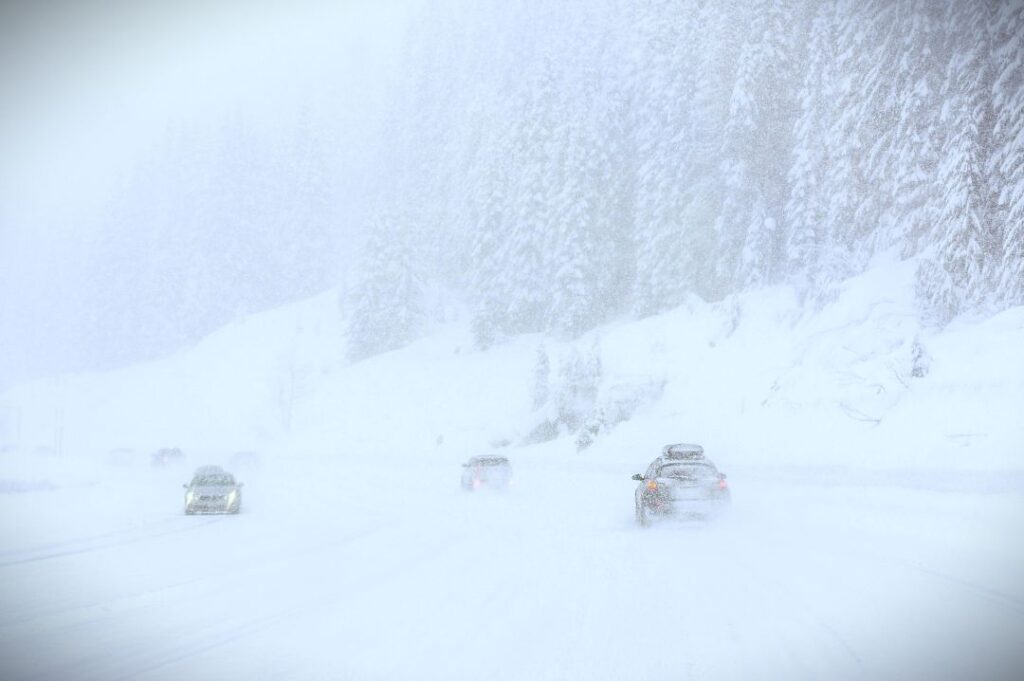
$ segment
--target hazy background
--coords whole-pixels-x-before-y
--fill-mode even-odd
[[[420,3],[4,4],[0,18],[0,665],[6,679],[190,678],[589,679],[601,678],[1016,679],[1024,665],[1024,472],[1024,353],[1024,3],[914,0],[440,0]],[[722,521],[638,528],[634,475],[671,442],[699,442],[727,478],[734,502]],[[182,484],[202,465],[222,464],[246,483],[241,515],[221,518],[184,516]],[[463,493],[458,480],[470,455],[507,454],[516,474],[507,494]],[[672,631],[672,654],[646,653]],[[177,463],[158,451],[181,448]]]
[[[445,1],[412,3],[165,5],[143,10],[118,4],[5,7],[4,116],[0,382],[70,370],[107,368],[167,354],[247,315],[335,288],[348,333],[344,352],[354,360],[401,347],[458,314],[469,320],[478,349],[538,331],[569,340],[606,323],[668,312],[695,297],[714,303],[739,293],[784,286],[814,313],[882,259],[912,263],[918,315],[928,326],[941,327],[961,315],[986,317],[1024,302],[1024,2],[812,1]]]
[[[0,253],[0,384],[46,372],[107,366],[163,353],[212,330],[234,316],[321,289],[337,279],[354,227],[364,212],[381,121],[408,16],[409,3],[355,2],[250,3],[13,2],[0,7]],[[322,251],[313,263],[294,250],[272,262],[255,262],[246,243],[262,237],[261,253],[289,250],[302,235],[270,222],[267,205],[250,205],[277,184],[277,217],[296,207],[296,188],[284,184],[302,162],[305,214],[291,217],[309,222]],[[273,286],[272,281],[302,266],[311,268],[302,281]],[[263,221],[242,215],[247,208]]]

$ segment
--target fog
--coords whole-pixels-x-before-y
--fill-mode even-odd
[[[1024,153],[1024,2],[485,0],[367,2],[5,3],[0,13],[0,678],[43,679],[1013,679],[1024,666],[1024,467]],[[705,475],[666,473],[664,456],[694,448]],[[475,457],[509,461],[511,483],[487,481]]]
[[[301,106],[313,107],[323,120],[356,120],[363,124],[381,115],[382,100],[397,61],[409,3],[373,3],[354,1],[338,3],[183,3],[141,6],[136,3],[6,3],[4,9],[1,82],[7,103],[3,116],[5,206],[21,207],[18,213],[49,215],[54,203],[107,201],[118,179],[161,134],[171,122],[215,120],[242,109],[253,123],[273,129],[287,122]]]
[[[164,353],[232,318],[225,313],[174,334],[164,344],[130,337],[119,354],[103,349],[117,340],[94,327],[116,326],[99,311],[116,287],[100,284],[117,270],[138,269],[176,274],[173,264],[196,256],[192,232],[222,229],[223,225],[201,223],[178,209],[169,228],[179,234],[178,246],[155,224],[170,211],[159,200],[174,192],[180,205],[203,204],[190,177],[211,175],[213,162],[194,153],[223,147],[227,126],[243,126],[252,145],[281,147],[294,155],[303,153],[292,140],[299,128],[316,143],[330,183],[329,230],[341,244],[360,232],[370,188],[366,179],[376,174],[373,148],[379,145],[380,123],[391,99],[409,12],[408,3],[188,3],[145,5],[134,3],[8,3],[3,7],[0,87],[5,103],[0,120],[0,143],[5,152],[0,167],[0,292],[5,358],[0,367],[0,383],[62,370],[94,368]],[[163,307],[159,298],[134,303],[155,306],[165,315],[201,316],[197,311]],[[123,247],[132,238],[166,254],[163,260]],[[156,164],[166,174],[141,183],[138,178]],[[286,225],[276,225],[273,236],[279,243],[290,238]],[[339,245],[330,265],[339,269],[347,250]],[[173,153],[186,147],[194,154],[191,162]],[[309,291],[291,290],[283,296],[293,298]],[[136,211],[118,214],[121,203]],[[148,215],[135,208],[154,205]]]

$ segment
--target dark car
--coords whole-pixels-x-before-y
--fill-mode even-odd
[[[225,513],[236,514],[240,511],[242,483],[236,481],[233,475],[217,466],[205,466],[196,470],[190,483],[182,486],[186,489],[185,500],[185,513],[189,515],[200,513]]]
[[[474,491],[482,488],[501,489],[507,488],[511,482],[512,474],[511,465],[505,456],[476,456],[471,458],[464,464],[461,482],[463,490]]]
[[[705,457],[703,449],[700,445],[684,444],[665,445],[661,455],[650,464],[645,474],[634,474],[633,479],[640,482],[635,491],[635,509],[637,521],[644,526],[649,526],[654,519],[671,517],[697,519],[705,519],[716,515],[729,504],[731,497],[725,474],[718,471],[714,464]]]
[[[160,467],[184,462],[185,457],[181,449],[177,447],[162,448],[153,453],[151,458],[153,466]]]

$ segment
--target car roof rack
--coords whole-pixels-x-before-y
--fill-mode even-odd
[[[697,444],[677,443],[675,444],[668,444],[663,447],[663,457],[667,459],[676,460],[704,459],[704,450],[702,446]]]
[[[502,455],[476,455],[478,456],[473,456],[469,459],[469,463],[480,463],[489,464],[508,463],[508,458]]]

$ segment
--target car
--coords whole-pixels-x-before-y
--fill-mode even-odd
[[[242,483],[236,481],[233,475],[218,466],[203,466],[196,470],[189,484],[184,484],[185,494],[185,515],[215,513],[236,514],[240,512]]]
[[[183,462],[185,457],[181,449],[177,447],[171,447],[167,448],[162,448],[153,453],[151,457],[152,465],[157,467],[161,467],[169,465]]]
[[[632,479],[640,482],[635,491],[635,510],[637,522],[644,527],[651,525],[654,520],[664,518],[707,519],[720,513],[731,503],[731,494],[726,478],[705,455],[702,445],[679,443],[664,446],[661,455],[652,461],[645,474],[633,474]]]
[[[507,488],[511,482],[512,470],[508,459],[504,456],[492,455],[471,457],[466,463],[462,464],[463,468],[461,483],[463,490],[470,491],[475,491],[482,488],[503,489]]]

